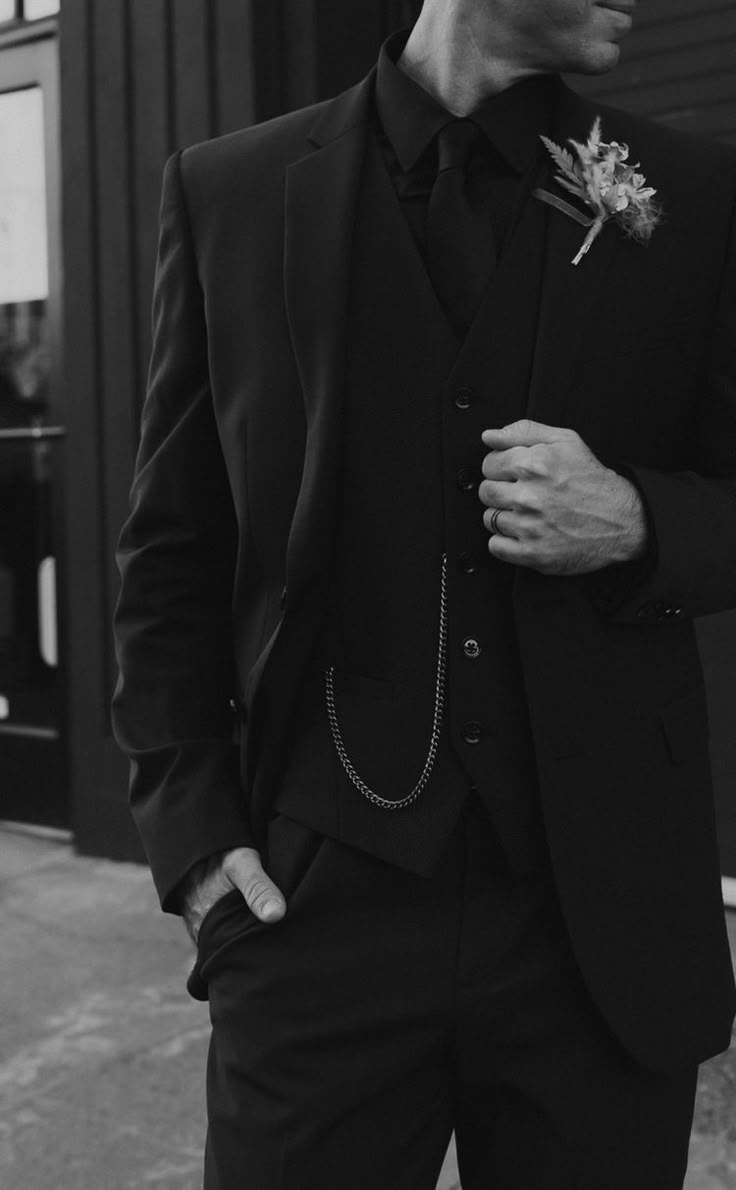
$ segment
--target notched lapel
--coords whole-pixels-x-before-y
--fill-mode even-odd
[[[339,458],[341,400],[345,371],[345,335],[353,230],[373,78],[372,73],[361,83],[326,105],[310,136],[315,150],[286,168],[284,278],[286,312],[305,404],[306,444],[302,478],[287,545],[286,570],[288,597],[286,608],[250,676],[248,684],[249,717],[252,723],[260,723],[259,705],[267,707],[270,720],[285,724],[295,689],[293,675],[303,671],[324,600],[337,502],[337,466]],[[257,728],[248,733],[245,766],[246,787],[254,787],[259,749]],[[263,762],[259,761],[262,781],[266,781]],[[283,632],[288,619],[292,631]]]
[[[345,369],[345,345],[352,244],[359,183],[366,143],[367,122],[372,80],[372,76],[330,104],[311,134],[316,150],[287,168],[285,210],[284,276],[286,312],[305,403],[307,438],[303,475],[288,546],[287,571],[290,590],[302,585],[323,566],[335,504],[335,482],[339,443],[340,411]]]

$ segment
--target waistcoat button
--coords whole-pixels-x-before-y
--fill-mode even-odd
[[[462,728],[462,735],[465,742],[471,745],[477,744],[480,740],[482,733],[482,728],[480,723],[476,721],[469,721],[464,724]]]
[[[473,391],[469,388],[463,387],[458,390],[454,397],[454,404],[457,409],[461,411],[467,411],[471,406],[475,398]]]
[[[462,573],[469,575],[475,573],[477,567],[475,560],[471,554],[467,553],[462,553],[458,556],[457,563]]]
[[[476,481],[473,475],[468,468],[462,467],[457,470],[456,477],[457,484],[461,491],[472,491],[476,486]]]
[[[471,659],[479,658],[482,650],[478,641],[473,638],[466,638],[463,642],[463,649],[465,656]]]

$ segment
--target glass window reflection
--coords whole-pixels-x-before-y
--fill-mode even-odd
[[[33,20],[57,14],[60,9],[60,0],[25,0],[24,7],[24,17],[28,20]]]
[[[46,404],[49,367],[47,314],[48,280],[46,213],[46,186],[44,160],[43,95],[39,86],[0,94],[0,159],[7,167],[0,172],[0,425],[28,424],[41,414]]]

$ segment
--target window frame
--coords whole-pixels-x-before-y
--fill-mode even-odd
[[[58,20],[60,14],[61,0],[58,0],[59,8],[56,12],[36,17],[27,17],[25,11],[25,6],[26,0],[14,0],[14,14],[11,16],[0,18],[0,34],[11,28],[35,26],[40,21]]]

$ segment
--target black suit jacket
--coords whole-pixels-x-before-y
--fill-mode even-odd
[[[629,472],[643,493],[656,543],[655,563],[644,583],[616,586],[616,567],[589,577],[553,577],[518,568],[513,597],[547,830],[561,902],[580,964],[603,1012],[641,1060],[660,1068],[703,1057],[727,1045],[733,1009],[733,985],[723,920],[709,764],[707,715],[692,617],[736,606],[736,336],[736,153],[593,104],[563,89],[555,139],[584,138],[599,112],[605,138],[628,142],[663,204],[664,221],[644,247],[609,225],[579,267],[571,266],[582,228],[560,212],[550,211],[542,301],[528,415],[544,423],[573,427],[605,462]],[[122,583],[115,619],[120,675],[112,704],[115,737],[131,759],[131,803],[164,908],[176,911],[175,885],[195,860],[221,849],[259,841],[274,798],[278,756],[286,745],[290,701],[321,605],[334,519],[352,224],[371,107],[372,76],[336,99],[176,153],[165,166],[154,304],[154,345],[130,510],[117,550]],[[233,743],[233,707],[241,730]]]

